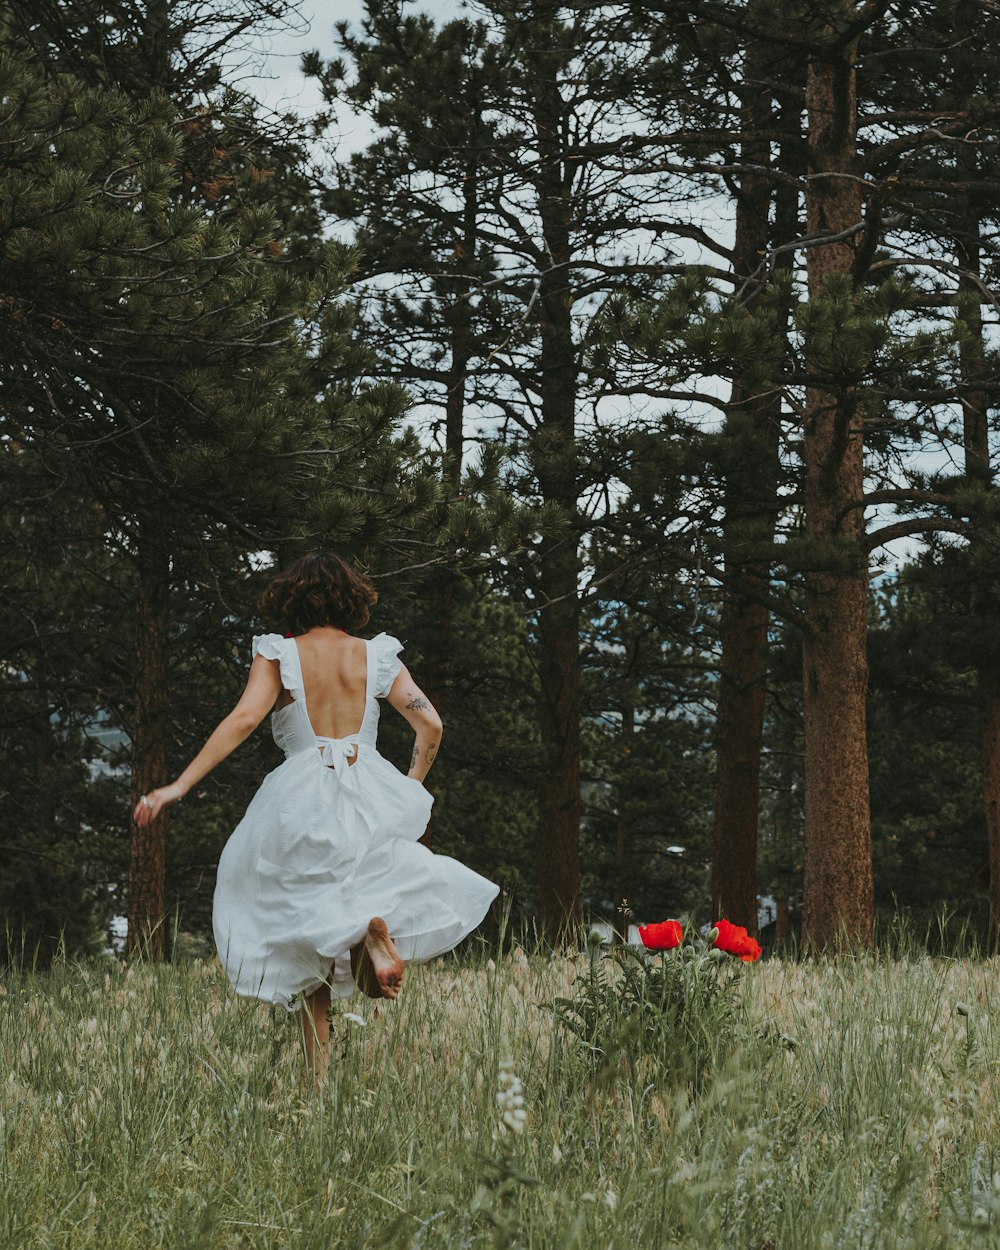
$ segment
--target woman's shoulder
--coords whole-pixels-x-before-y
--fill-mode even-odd
[[[294,697],[298,698],[301,690],[301,671],[294,639],[277,633],[270,633],[254,636],[252,642],[252,655],[254,659],[259,655],[266,659],[278,662],[282,686]]]
[[[253,636],[251,649],[252,659],[260,655],[267,659],[280,661],[286,653],[287,642],[292,641],[277,633],[267,633]]]
[[[377,697],[386,697],[403,665],[398,653],[403,650],[404,644],[395,636],[382,632],[369,641],[374,650],[376,663],[375,692]]]
[[[404,645],[398,638],[383,631],[376,635],[368,641],[379,650],[402,650]]]

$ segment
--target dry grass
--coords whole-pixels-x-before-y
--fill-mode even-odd
[[[560,1029],[547,1005],[566,992],[586,956],[555,961],[517,951],[496,964],[474,954],[412,972],[399,1002],[374,1019],[371,1003],[347,1005],[367,1018],[364,1027],[338,1015],[330,1080],[318,1095],[305,1082],[293,1019],[233,996],[214,962],[157,968],[100,963],[4,977],[0,1015],[0,1246],[68,1250],[179,1248],[444,1248],[509,1246],[624,1250],[724,1246],[737,1250],[992,1246],[1000,1241],[1000,1040],[995,1023],[997,961],[864,958],[806,964],[771,961],[748,967],[741,981],[741,1046],[720,1060],[701,1091],[657,1081],[655,1070],[625,1065],[598,1080],[580,1045]],[[504,1133],[496,1100],[498,1068],[508,1058],[524,1083],[527,1123],[523,1134]]]

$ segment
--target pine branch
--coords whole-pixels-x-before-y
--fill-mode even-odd
[[[968,537],[972,531],[969,523],[960,520],[944,518],[912,518],[885,526],[867,534],[862,544],[862,548],[869,552],[894,540],[922,533],[949,532]]]

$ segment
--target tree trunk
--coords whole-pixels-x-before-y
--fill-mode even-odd
[[[776,386],[760,390],[736,377],[726,418],[726,510],[723,535],[725,587],[720,623],[721,662],[716,727],[717,768],[712,882],[713,916],[728,918],[757,933],[757,859],[761,752],[764,720],[769,614],[766,598],[770,585],[770,565],[765,553],[773,540],[776,517],[781,401]],[[745,286],[744,305],[752,312],[767,287],[758,273],[770,243],[788,243],[799,235],[797,187],[787,182],[776,186],[770,173],[771,143],[765,136],[777,129],[790,138],[780,146],[780,168],[787,174],[797,170],[803,83],[794,66],[779,64],[774,47],[760,39],[749,44],[744,68],[741,107],[741,160],[747,167],[737,196],[733,271]],[[776,258],[775,271],[789,270],[793,261],[790,251]],[[782,99],[776,109],[772,94],[774,81],[782,82]],[[775,331],[786,332],[787,306]],[[769,221],[772,198],[775,203],[773,233]]]
[[[776,900],[775,941],[775,946],[780,947],[787,943],[791,933],[790,912],[790,903],[788,897],[781,897]]]
[[[1000,949],[1000,684],[989,670],[983,669],[979,671],[978,692],[984,803],[988,840],[990,875],[990,946],[994,952]]]
[[[138,580],[136,608],[136,665],[133,740],[133,805],[143,793],[166,783],[169,578],[169,559],[150,520],[140,522],[137,558]],[[166,951],[165,915],[165,819],[162,815],[144,828],[132,825],[128,887],[128,952],[160,960]]]
[[[821,566],[806,573],[804,608],[805,864],[803,929],[805,941],[815,951],[871,941],[874,909],[866,720],[867,664],[867,560],[863,552],[863,430],[855,394],[832,381],[807,387],[804,440],[805,476],[805,527]],[[807,235],[842,235],[860,222],[862,213],[861,183],[856,160],[856,43],[841,47],[830,44],[827,56],[808,65],[807,92],[810,175],[807,185]],[[829,278],[855,275],[856,233],[838,241],[806,249],[809,298],[822,301]],[[819,373],[829,371],[806,343],[806,367]],[[837,6],[845,23],[855,10],[851,3]]]
[[[539,847],[539,903],[542,932],[551,942],[573,933],[581,921],[579,847],[581,809],[580,778],[579,608],[576,599],[576,562],[548,553],[544,556],[541,582],[545,605],[539,619],[539,669],[541,692],[541,744],[544,769],[541,785]]]
[[[760,765],[765,688],[768,611],[763,603],[753,598],[755,588],[767,589],[768,569],[756,569],[748,562],[739,567],[731,545],[733,527],[728,527],[725,595],[721,620],[722,653],[716,731],[717,768],[712,881],[712,913],[715,918],[726,917],[756,935],[757,857]]]
[[[538,20],[533,38],[536,42],[535,120],[539,157],[537,181],[538,206],[549,265],[541,272],[539,292],[541,416],[532,451],[542,499],[562,511],[569,532],[547,539],[540,560],[539,667],[541,702],[540,730],[543,767],[540,801],[539,864],[539,904],[542,932],[553,942],[577,929],[581,921],[579,843],[581,811],[580,784],[580,691],[577,499],[575,420],[577,369],[571,318],[570,255],[571,172],[567,168],[561,133],[562,105],[556,76],[563,57],[558,38],[546,43],[546,29],[558,30],[558,22]]]
[[[959,343],[959,363],[961,380],[966,389],[962,397],[964,466],[966,477],[986,490],[993,489],[989,443],[989,393],[987,389],[987,363],[980,289],[971,276],[959,278],[958,311],[968,331]],[[977,695],[984,812],[988,842],[990,883],[990,943],[993,950],[1000,949],[1000,687],[989,661],[979,664],[977,674]],[[971,273],[981,272],[980,222],[969,213],[962,237],[955,242],[959,264]],[[969,612],[983,637],[995,637],[997,622],[990,603],[984,603],[980,588],[972,581],[969,591]],[[975,562],[979,544],[975,538],[970,543],[970,560]]]
[[[734,380],[725,426],[726,509],[723,538],[725,585],[720,625],[721,657],[716,726],[717,767],[712,878],[713,917],[724,917],[757,933],[757,854],[761,747],[764,715],[770,566],[764,551],[774,532],[780,398],[772,386],[762,395],[738,378]],[[751,312],[762,294],[763,284],[756,274],[771,238],[769,221],[772,186],[769,141],[755,137],[772,130],[772,101],[765,70],[769,59],[762,41],[755,41],[748,47],[741,100],[742,160],[750,169],[743,175],[737,199],[734,262],[737,281],[747,284],[745,306]]]
[[[779,713],[775,738],[775,750],[778,755],[777,789],[774,814],[775,858],[782,867],[775,875],[774,892],[776,900],[775,946],[786,943],[791,935],[791,897],[794,885],[793,877],[794,851],[796,836],[794,788],[795,772],[795,731],[790,716]]]
[[[35,844],[39,850],[45,851],[52,845],[54,838],[55,815],[59,790],[56,782],[55,743],[53,724],[53,708],[50,703],[47,662],[40,648],[35,679],[35,713],[34,718],[36,729],[32,751],[35,775]]]
[[[620,730],[622,761],[622,773],[619,781],[617,800],[618,814],[616,834],[615,871],[616,880],[615,941],[627,942],[631,915],[631,814],[629,800],[629,782],[627,770],[627,762],[633,746],[636,716],[634,703],[629,701],[622,704]]]
[[[451,358],[446,379],[444,480],[448,497],[455,497],[460,493],[464,454],[464,418],[469,365],[472,358],[472,311],[466,299],[468,288],[464,281],[457,279],[449,282],[449,288],[457,297],[449,310],[448,320],[451,344]],[[456,575],[448,568],[438,574],[431,589],[431,610],[435,633],[435,661],[432,667],[427,693],[431,702],[443,719],[446,711],[446,691],[452,667],[450,640],[454,617]],[[478,235],[478,168],[473,160],[466,167],[462,239],[457,252],[459,272],[475,263]],[[429,848],[433,845],[433,813],[419,842]],[[433,794],[434,788],[432,777],[427,785]]]

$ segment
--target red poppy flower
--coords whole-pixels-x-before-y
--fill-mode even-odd
[[[669,950],[675,948],[681,944],[683,937],[683,930],[680,922],[673,920],[666,921],[638,927],[639,937],[646,948],[652,950]]]
[[[726,920],[718,920],[714,926],[719,932],[713,944],[718,949],[735,955],[745,962],[752,962],[758,960],[761,954],[761,948],[758,942],[748,934],[746,928],[735,925]]]

